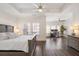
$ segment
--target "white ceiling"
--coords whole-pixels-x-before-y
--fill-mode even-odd
[[[37,5],[39,6],[39,4],[35,3],[7,3],[9,4],[5,3],[0,3],[0,9],[1,7],[0,11],[2,11],[6,13],[8,13],[8,15],[11,14],[9,15],[16,16],[20,16],[28,14],[40,13],[36,10],[38,9],[34,6]],[[63,8],[65,4],[63,3],[42,3],[43,9],[43,13],[56,13],[61,12],[61,11]]]
[[[4,14],[6,14],[6,15],[10,15],[10,17],[12,16],[12,17],[25,17],[29,15],[37,15],[40,14],[40,13],[37,11],[37,8],[35,7],[35,5],[38,5],[39,6],[39,4],[38,3],[0,3],[0,7],[1,9],[0,9],[0,12],[3,12]],[[58,13],[60,13],[63,10],[63,8],[66,4],[63,3],[43,3],[41,4],[43,6],[44,9],[43,9],[43,14],[50,16],[50,17],[47,17],[50,18],[51,16],[50,15],[48,15],[49,13],[53,13],[53,15],[52,16],[54,16],[53,20],[55,18],[55,19],[58,19],[59,18],[59,14]],[[52,18],[50,20],[47,20],[50,21]],[[57,13],[55,14],[55,13]],[[42,13],[41,14],[42,14]],[[58,14],[58,15],[57,14]],[[57,15],[57,16],[56,15]],[[55,17],[56,16],[56,17]]]
[[[36,9],[35,5],[39,6],[39,4],[33,3],[13,3],[15,4],[11,3],[13,4],[8,4],[10,5],[14,8],[21,13],[33,13],[37,12],[37,7]],[[62,3],[44,3],[40,4],[43,6],[43,11],[44,13],[55,12],[59,12],[64,8],[62,7],[66,4]]]

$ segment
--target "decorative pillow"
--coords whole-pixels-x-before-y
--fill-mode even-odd
[[[9,38],[8,37],[6,33],[0,33],[0,40],[4,40]]]

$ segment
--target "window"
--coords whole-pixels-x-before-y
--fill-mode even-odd
[[[27,31],[29,35],[31,32],[31,24],[29,23],[27,23]]]
[[[39,34],[40,28],[40,24],[38,23],[32,23],[32,27],[33,33],[35,33]]]
[[[50,33],[50,26],[48,24],[46,27],[46,33]]]
[[[51,25],[53,26],[47,25],[46,28],[46,33],[50,33],[51,29],[58,29],[59,31],[60,27],[59,26]]]
[[[56,27],[57,26],[53,25],[52,24],[51,29],[56,29]]]
[[[35,33],[39,34],[40,28],[40,24],[38,23],[28,23],[24,25],[24,33],[26,34],[30,34]]]

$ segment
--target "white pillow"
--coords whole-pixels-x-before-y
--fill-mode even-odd
[[[4,40],[9,38],[8,37],[6,33],[0,33],[0,40]]]
[[[8,32],[7,34],[9,39],[12,39],[18,37],[18,35],[17,34],[12,32]]]

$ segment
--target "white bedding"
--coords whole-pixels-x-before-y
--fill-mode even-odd
[[[16,38],[15,39],[3,40],[0,41],[0,50],[18,50],[26,52],[30,51],[27,49],[29,49],[28,44],[28,40],[32,40],[36,34],[32,34],[34,35],[23,35]]]
[[[21,38],[26,38],[27,40],[31,40],[38,34],[32,34],[28,35],[22,35],[17,38],[23,39]]]
[[[15,38],[17,39],[5,40],[0,41],[0,50],[18,50],[26,52],[28,52],[28,40],[25,39],[27,38]]]
[[[18,50],[26,52],[30,51],[27,49],[29,49],[28,44],[28,40],[32,40],[36,34],[32,34],[34,35],[23,35],[18,37],[14,39],[2,40],[0,42],[0,50]]]

